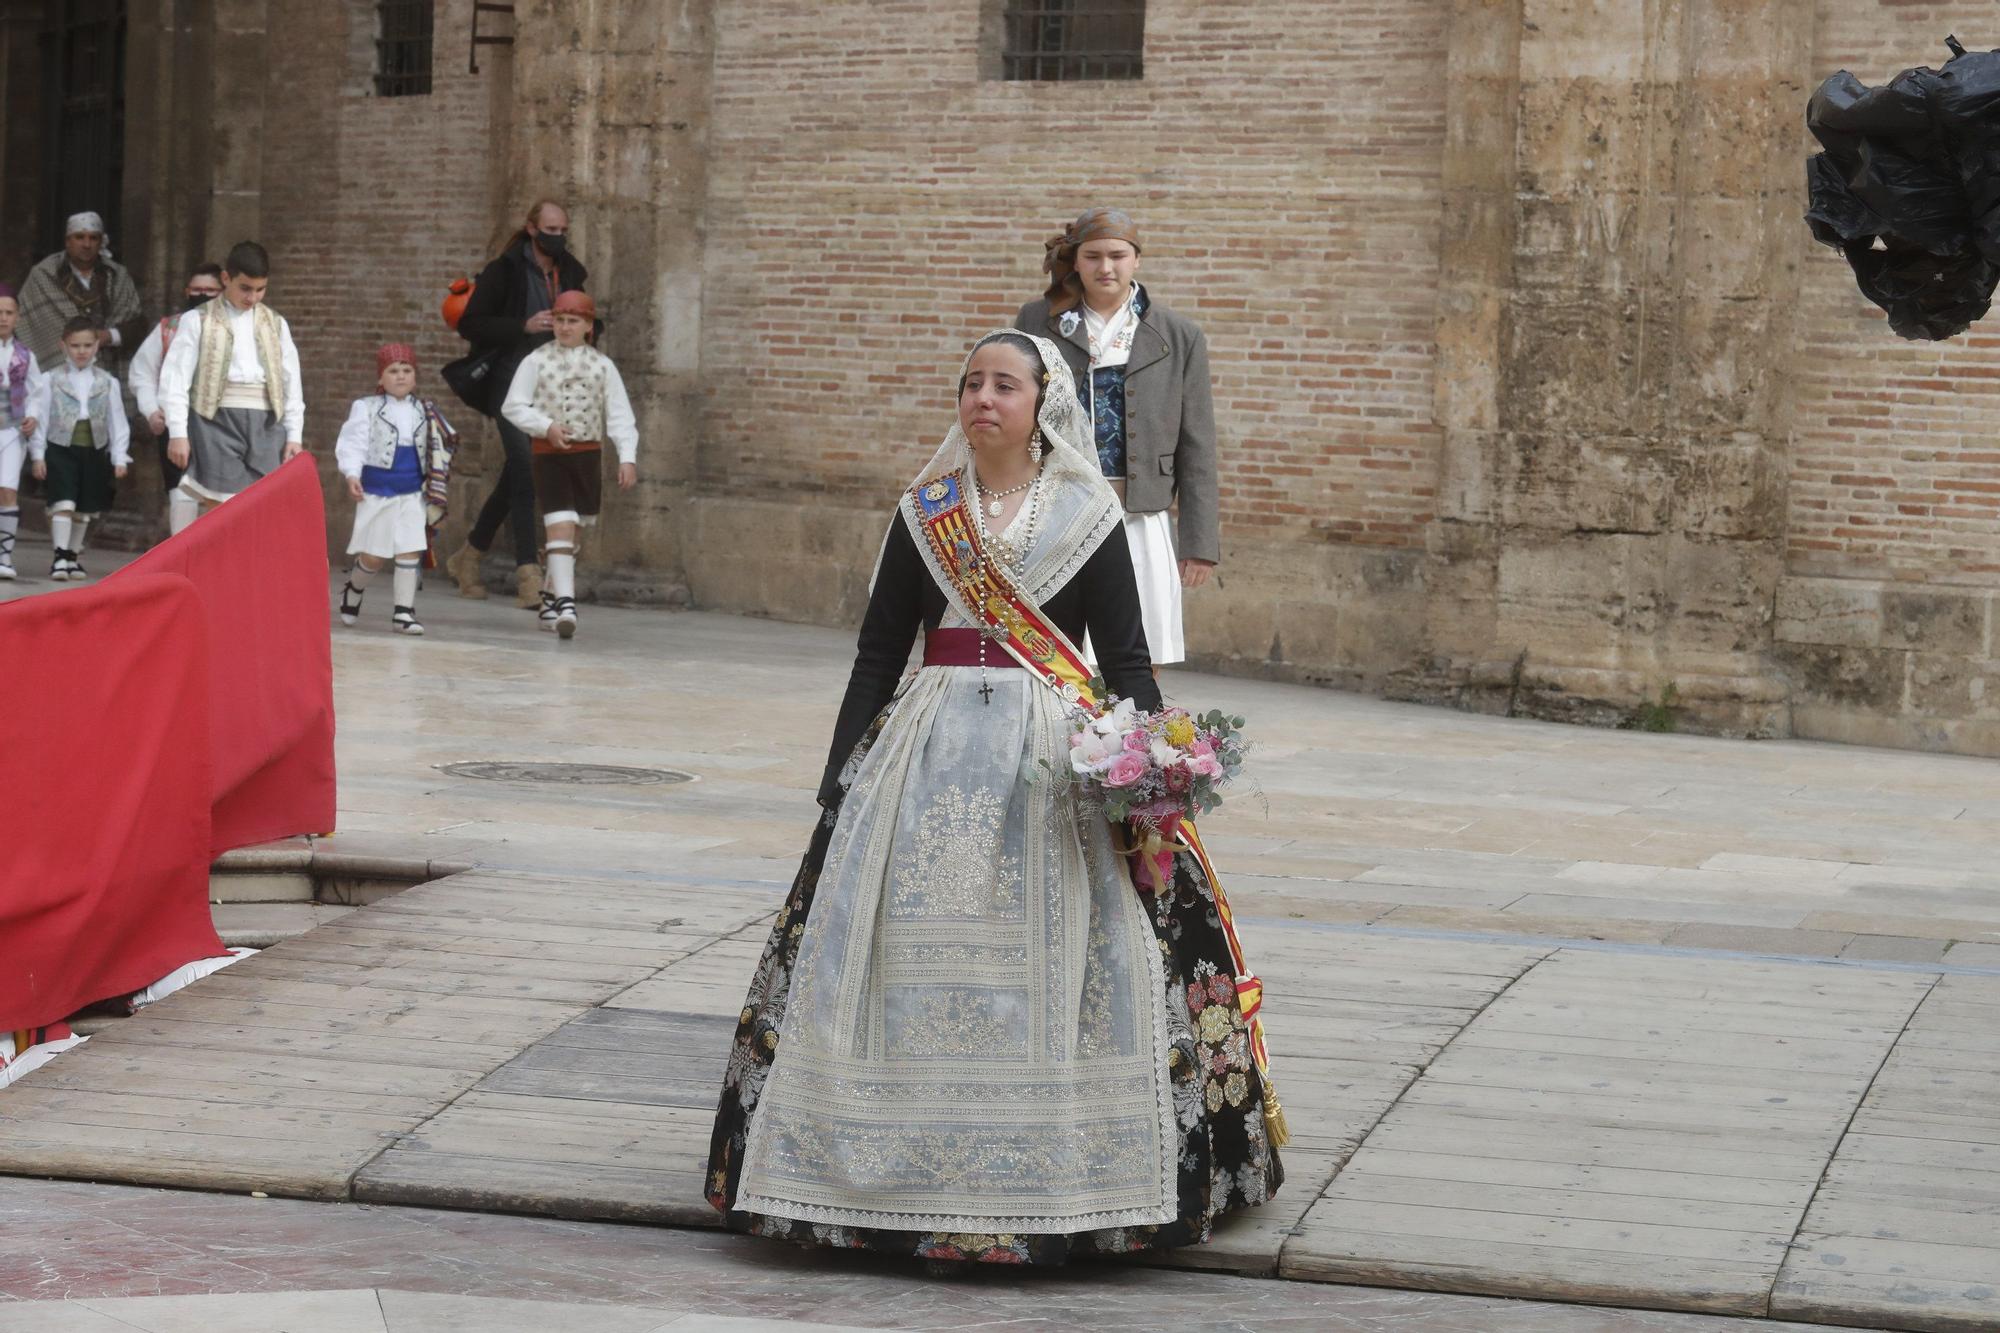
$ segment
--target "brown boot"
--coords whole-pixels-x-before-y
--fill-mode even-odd
[[[487,598],[488,592],[480,580],[479,566],[484,553],[465,542],[445,561],[445,570],[456,582],[459,595],[468,599],[482,600]]]
[[[541,566],[533,564],[525,564],[517,567],[517,605],[523,609],[540,610],[543,579]]]

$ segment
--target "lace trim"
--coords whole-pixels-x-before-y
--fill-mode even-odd
[[[800,1222],[918,1232],[1010,1233],[1020,1235],[1059,1235],[1117,1228],[1167,1224],[1178,1219],[1178,1200],[1161,1209],[1137,1208],[1064,1217],[1030,1216],[984,1216],[895,1213],[800,1204],[761,1196],[741,1196],[733,1205],[737,1210]]]

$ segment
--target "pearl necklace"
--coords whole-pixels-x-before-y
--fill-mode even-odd
[[[1034,476],[1021,485],[999,494],[1011,494],[1025,488],[1029,492],[1021,513],[1010,527],[1008,536],[997,536],[991,533],[986,522],[987,505],[978,503],[973,504],[974,520],[982,545],[1004,564],[1019,572],[1022,562],[1033,546],[1040,524],[1043,469],[1038,467]],[[986,493],[980,490],[975,471],[972,484],[981,497]]]
[[[1028,480],[1008,489],[997,491],[988,491],[981,487],[981,493],[986,499],[986,513],[992,517],[998,518],[1003,510],[1002,499],[1020,492],[1032,485],[1039,473],[1031,477]],[[977,480],[975,472],[975,485]]]

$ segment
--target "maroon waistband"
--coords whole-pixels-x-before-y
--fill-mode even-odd
[[[982,636],[979,631],[967,628],[951,629],[926,629],[923,662],[924,666],[981,666],[980,644]],[[1018,667],[1019,663],[999,644],[987,644],[983,664],[990,667]]]

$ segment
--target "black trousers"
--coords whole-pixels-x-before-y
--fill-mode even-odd
[[[538,559],[538,533],[536,528],[532,446],[528,436],[501,417],[495,421],[504,447],[504,465],[496,484],[477,515],[467,540],[480,551],[490,550],[502,521],[511,524],[516,566],[534,564]]]

